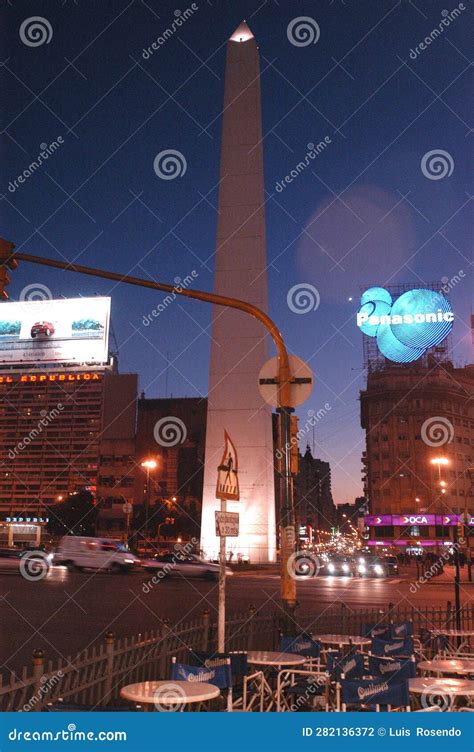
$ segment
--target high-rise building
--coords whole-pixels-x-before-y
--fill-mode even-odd
[[[213,312],[201,540],[202,549],[213,556],[218,551],[219,541],[215,533],[215,511],[220,507],[215,495],[218,466],[222,458],[225,430],[229,434],[238,452],[240,491],[240,503],[228,502],[228,510],[240,512],[240,533],[238,538],[227,539],[228,548],[250,557],[251,561],[274,561],[276,548],[271,409],[263,402],[258,387],[258,373],[267,358],[267,335],[261,324],[251,316],[232,309],[215,307]],[[243,22],[228,41],[225,80],[214,291],[219,294],[239,298],[267,310],[267,293],[265,215],[259,55],[256,41],[248,26]]]
[[[0,304],[0,538],[5,542],[38,540],[47,515],[45,507],[64,501],[68,495],[82,489],[90,489],[102,506],[110,506],[114,498],[122,505],[133,501],[137,376],[133,374],[118,375],[115,362],[108,357],[108,328],[110,299],[101,298],[81,299]]]
[[[297,525],[297,529],[310,526],[315,530],[329,531],[335,525],[336,511],[331,490],[331,471],[329,463],[313,457],[308,445],[304,454],[299,456],[299,472],[295,478],[295,510]]]
[[[389,365],[368,374],[366,389],[361,392],[361,424],[366,432],[366,450],[363,456],[365,471],[365,491],[371,513],[365,518],[369,531],[369,545],[395,544],[402,547],[441,546],[450,541],[452,527],[461,513],[474,513],[474,500],[468,468],[474,461],[474,366],[456,368],[450,363],[428,358],[409,365]]]

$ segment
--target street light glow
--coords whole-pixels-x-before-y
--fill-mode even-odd
[[[449,459],[445,457],[437,457],[430,460],[431,464],[438,465],[448,465],[449,463]]]
[[[157,461],[153,459],[147,459],[141,462],[141,467],[143,467],[150,470],[151,469],[155,469],[157,466]]]

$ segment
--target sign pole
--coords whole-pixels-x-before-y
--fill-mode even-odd
[[[221,534],[220,537],[219,577],[218,600],[218,652],[223,654],[225,645],[225,615],[226,585],[226,536]],[[224,514],[227,510],[227,502],[225,498],[221,498],[220,503],[220,509]]]
[[[219,560],[218,613],[218,652],[223,653],[225,648],[226,563],[226,536],[238,537],[239,531],[239,515],[235,513],[227,513],[227,500],[239,501],[240,497],[238,475],[238,462],[237,451],[228,434],[224,430],[225,445],[221,462],[217,469],[218,473],[216,489],[216,498],[220,499],[220,512],[216,512],[216,535],[220,537]]]

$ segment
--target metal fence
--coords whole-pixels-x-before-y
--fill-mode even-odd
[[[104,643],[92,647],[74,657],[46,662],[42,650],[34,651],[32,667],[24,667],[19,674],[0,675],[0,711],[39,711],[60,699],[65,702],[107,709],[120,704],[119,693],[122,686],[136,682],[168,677],[172,656],[183,662],[189,649],[216,650],[217,626],[207,610],[202,616],[174,627],[164,620],[158,629],[117,640],[111,632],[106,635]],[[317,634],[333,633],[359,635],[365,624],[413,621],[415,634],[419,634],[421,629],[446,629],[455,627],[455,614],[449,603],[447,608],[420,608],[393,606],[389,604],[388,608],[352,609],[339,602],[317,613],[298,614],[294,631],[305,631]],[[270,614],[251,607],[248,611],[228,620],[226,627],[226,650],[275,650],[286,621],[282,612]],[[468,605],[460,611],[462,629],[474,629],[474,605]]]

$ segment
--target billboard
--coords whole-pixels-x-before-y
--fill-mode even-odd
[[[108,342],[111,298],[107,297],[93,297],[52,300],[40,300],[0,303],[0,365],[14,365],[60,363],[105,363],[108,359]]]
[[[410,363],[421,357],[427,350],[440,344],[452,331],[454,315],[449,302],[442,293],[432,290],[421,288],[406,291],[395,300],[387,289],[380,287],[371,287],[361,295],[359,311],[356,318],[358,327],[365,334],[376,339],[378,351],[389,360],[398,363]]]

